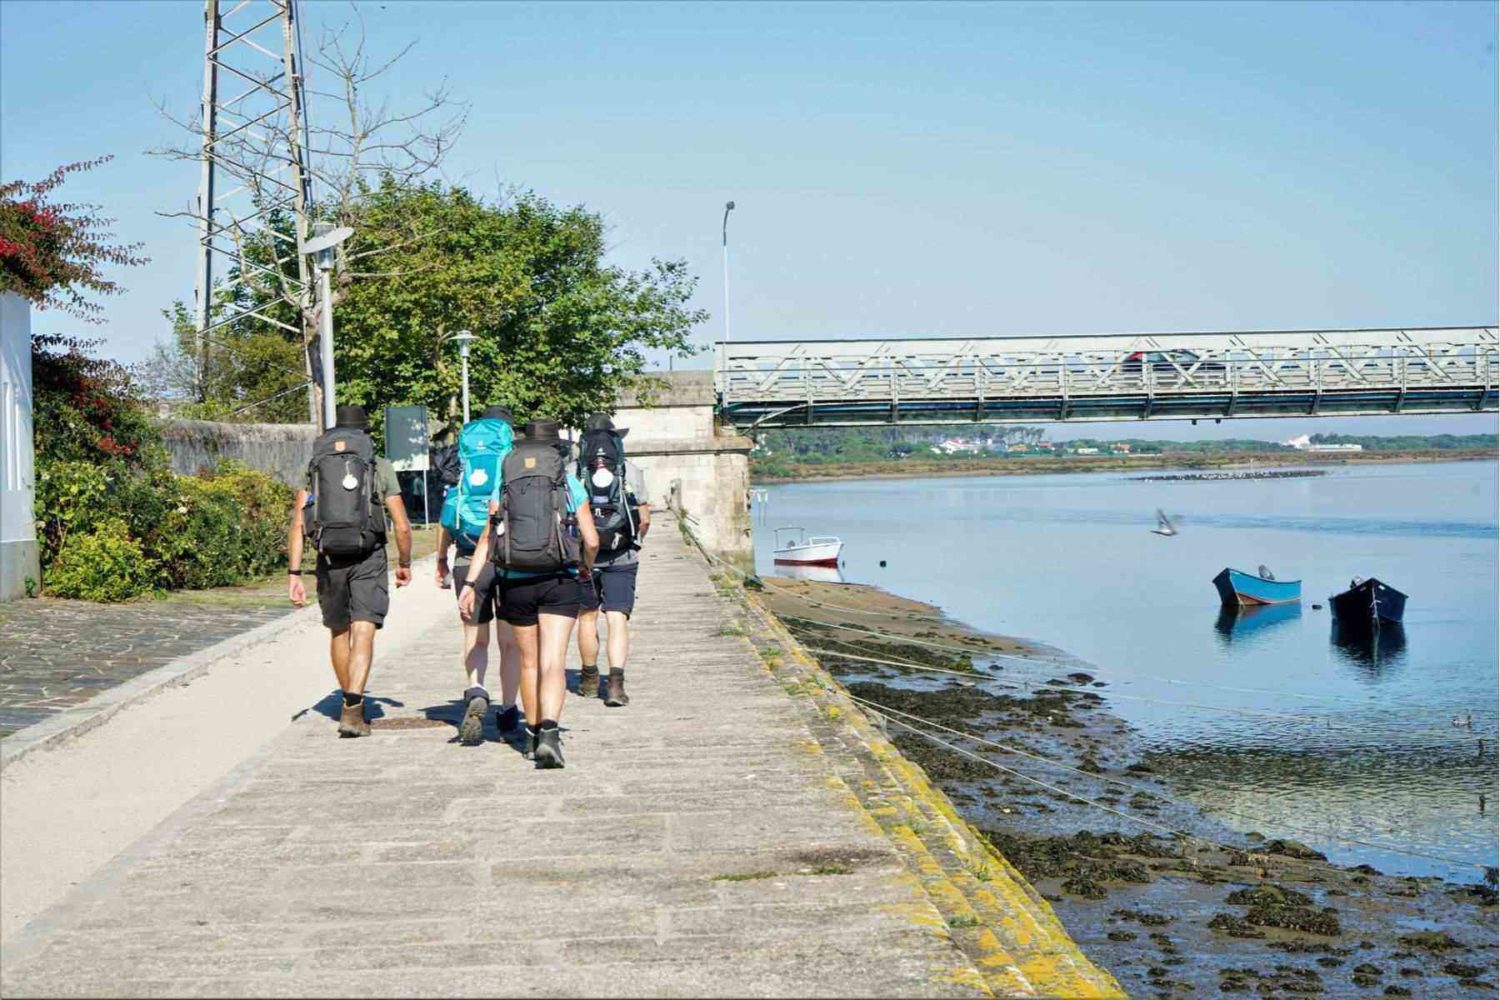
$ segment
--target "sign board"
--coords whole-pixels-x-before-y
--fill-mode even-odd
[[[425,406],[393,406],[385,408],[385,457],[389,459],[395,471],[426,471],[429,467],[429,444],[427,411]]]

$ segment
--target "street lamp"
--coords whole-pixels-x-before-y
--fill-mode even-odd
[[[725,203],[722,230],[723,282],[723,295],[724,299],[723,318],[724,333],[723,339],[726,345],[730,337],[729,261],[727,238],[727,224],[730,212],[735,209],[735,202],[731,200]]]
[[[332,429],[335,422],[335,383],[331,289],[330,275],[335,263],[334,248],[353,235],[354,231],[351,227],[335,227],[329,222],[314,222],[312,229],[313,238],[301,244],[300,253],[311,256],[319,273],[320,327],[319,332],[321,365],[323,381],[323,408],[324,430]]]
[[[462,366],[462,403],[464,424],[470,422],[470,394],[468,362],[470,351],[470,344],[476,336],[466,329],[451,335],[451,339],[457,340],[460,346],[460,354]]]

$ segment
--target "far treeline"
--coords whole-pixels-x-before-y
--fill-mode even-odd
[[[814,427],[792,430],[770,430],[759,435],[752,459],[752,472],[761,479],[823,474],[832,466],[953,464],[967,466],[983,460],[1034,461],[1049,458],[1077,457],[1081,461],[1098,456],[1157,456],[1180,455],[1197,458],[1305,454],[1285,443],[1251,439],[1195,440],[1191,441],[1075,438],[1048,442],[1045,428],[1013,425],[969,425],[913,427]],[[1364,452],[1496,452],[1500,437],[1494,434],[1373,436],[1317,433],[1308,438],[1312,445],[1359,445]]]

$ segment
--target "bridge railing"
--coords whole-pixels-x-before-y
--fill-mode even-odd
[[[1238,399],[1264,400],[1309,394],[1387,394],[1399,405],[1408,393],[1465,395],[1488,401],[1500,376],[1500,343],[1492,326],[1413,330],[1316,331],[1288,333],[1160,335],[954,340],[755,342],[725,345],[720,351],[718,377],[721,410],[732,415],[738,408],[765,414],[779,407],[802,407],[809,415],[820,406],[882,402],[897,407],[923,401],[983,404],[1037,400],[1142,399],[1149,417],[1151,401],[1208,395]]]

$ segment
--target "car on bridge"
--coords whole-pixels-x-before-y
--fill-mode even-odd
[[[1151,371],[1164,374],[1177,374],[1191,372],[1195,375],[1224,375],[1228,368],[1221,360],[1204,360],[1195,352],[1183,348],[1151,351],[1138,351],[1128,354],[1120,363],[1120,372],[1127,374],[1142,374],[1149,365]]]

